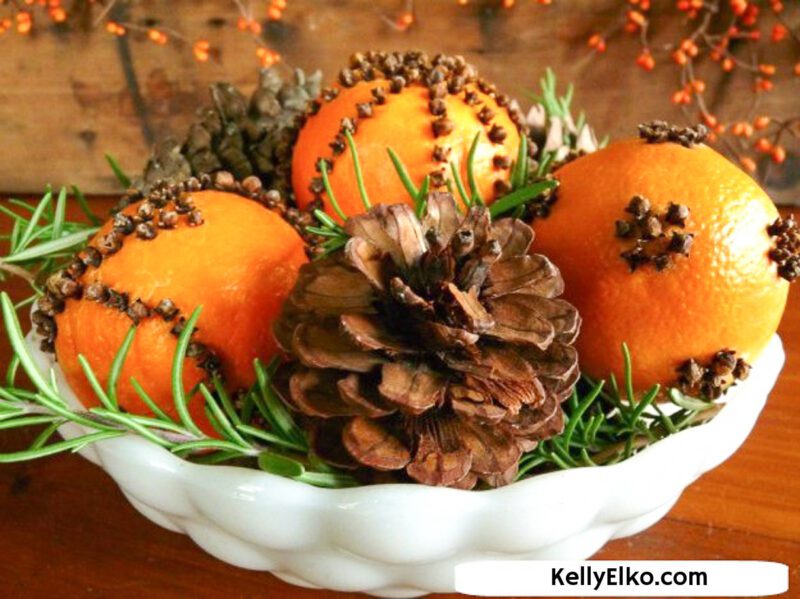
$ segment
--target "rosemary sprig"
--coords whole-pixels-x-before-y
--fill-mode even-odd
[[[82,195],[73,188],[73,196],[84,211],[89,222],[83,223],[66,220],[66,206],[69,198],[66,188],[62,187],[56,198],[49,188],[37,203],[29,203],[14,199],[8,201],[17,211],[0,204],[0,211],[13,221],[11,233],[5,237],[9,246],[7,255],[0,257],[0,280],[4,280],[7,275],[19,276],[29,283],[34,293],[20,304],[28,305],[40,294],[40,284],[48,275],[62,267],[65,261],[72,257],[98,229],[97,219],[88,208]]]
[[[647,446],[682,430],[709,420],[721,409],[721,404],[687,397],[675,388],[668,389],[667,398],[679,408],[668,416],[656,402],[661,390],[658,384],[641,394],[635,394],[632,382],[633,364],[627,346],[623,344],[624,372],[625,387],[624,394],[620,393],[613,376],[606,380],[596,381],[584,376],[569,400],[563,404],[566,423],[564,433],[543,442],[521,459],[518,480],[548,470],[612,464],[627,458]]]
[[[156,405],[135,381],[133,387],[145,403],[153,408],[150,417],[123,412],[116,401],[119,376],[135,334],[135,327],[129,332],[112,363],[107,389],[102,388],[88,361],[82,360],[85,371],[102,407],[85,410],[69,405],[56,386],[54,371],[43,377],[28,349],[13,304],[4,291],[0,296],[3,319],[16,359],[0,389],[0,429],[48,425],[27,449],[0,455],[0,463],[31,460],[67,451],[77,451],[92,443],[128,434],[138,435],[185,458],[217,463],[234,460],[257,466],[263,470],[323,487],[353,486],[358,482],[349,475],[327,466],[321,467],[310,451],[305,437],[272,390],[270,382],[272,369],[257,362],[255,368],[257,383],[247,391],[247,399],[242,405],[254,404],[267,425],[256,424],[243,408],[236,410],[217,384],[212,391],[203,383],[193,395],[182,388],[182,368],[187,347],[200,314],[200,307],[192,313],[179,337],[172,370],[172,384],[177,421]],[[188,407],[191,401],[204,401],[209,419],[218,434],[216,438],[201,430],[194,420]],[[76,438],[49,443],[59,426],[70,421],[80,425],[87,431]],[[17,383],[18,365],[27,375],[27,383],[35,389],[29,392]]]

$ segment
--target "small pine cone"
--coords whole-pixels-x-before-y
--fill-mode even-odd
[[[564,421],[560,403],[569,396],[579,376],[577,354],[572,345],[581,324],[576,308],[559,298],[564,284],[556,267],[544,256],[528,253],[534,234],[521,220],[503,219],[493,223],[483,206],[472,207],[465,217],[458,213],[453,195],[437,191],[428,196],[427,212],[420,220],[407,205],[378,206],[346,222],[345,229],[351,237],[342,251],[305,265],[275,329],[277,340],[291,357],[278,371],[274,387],[289,407],[303,414],[317,453],[337,466],[384,472],[430,485],[471,488],[480,480],[492,487],[513,482],[522,453],[562,431]]]
[[[267,189],[277,189],[285,194],[290,188],[289,167],[292,147],[303,116],[313,100],[320,94],[320,71],[307,75],[298,69],[291,79],[283,80],[274,69],[263,69],[258,86],[249,98],[229,83],[215,83],[210,89],[212,105],[199,111],[183,140],[168,139],[156,145],[137,186],[146,194],[158,181],[165,180],[171,183],[181,182],[191,177],[227,169],[238,181],[255,174]]]

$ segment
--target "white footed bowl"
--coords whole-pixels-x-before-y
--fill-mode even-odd
[[[687,485],[731,456],[749,435],[782,368],[785,357],[780,339],[775,336],[746,379],[725,396],[727,405],[711,422],[668,437],[619,464],[595,468],[583,468],[540,475],[503,488],[479,492],[401,484],[344,489],[321,489],[263,472],[238,467],[194,465],[143,439],[132,435],[104,441],[83,450],[82,454],[112,476],[132,505],[150,520],[170,530],[187,534],[209,554],[241,568],[269,571],[291,584],[344,591],[360,591],[387,597],[408,597],[454,590],[454,566],[460,562],[491,559],[587,559],[609,540],[636,534],[665,516]],[[50,356],[42,353],[30,342],[31,352],[44,370],[54,364]],[[61,430],[68,438],[82,431],[70,424]],[[69,388],[58,369],[58,385],[66,393]]]

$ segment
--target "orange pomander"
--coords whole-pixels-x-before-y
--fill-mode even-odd
[[[576,306],[583,318],[583,330],[576,344],[583,370],[594,377],[621,376],[623,367],[620,345],[627,342],[634,362],[634,385],[639,389],[682,381],[677,369],[693,359],[699,364],[709,364],[718,352],[732,353],[750,363],[761,353],[776,330],[787,300],[788,283],[779,277],[779,265],[772,260],[777,241],[772,230],[779,213],[766,193],[747,175],[709,147],[691,143],[692,128],[689,139],[678,135],[675,142],[650,143],[643,139],[622,141],[569,163],[554,173],[560,183],[547,215],[533,222],[536,237],[532,250],[547,255],[560,269],[566,284],[565,298]]]
[[[47,283],[50,289],[68,291],[56,315],[55,353],[70,385],[87,407],[99,404],[77,360],[83,354],[105,387],[113,359],[133,323],[138,328],[118,382],[118,401],[124,410],[138,414],[150,413],[129,381],[133,376],[162,410],[175,417],[171,387],[171,366],[181,324],[198,305],[203,307],[184,367],[184,387],[188,390],[217,370],[231,392],[253,384],[253,359],[269,360],[278,350],[270,328],[294,283],[299,269],[306,260],[302,238],[279,215],[255,201],[230,192],[205,190],[184,194],[160,207],[155,200],[145,199],[126,208],[103,226],[89,245],[65,271]],[[210,432],[199,393],[190,401],[190,412],[203,429]],[[60,302],[51,295],[44,300],[51,304]]]
[[[472,163],[476,186],[486,203],[509,190],[510,166],[516,158],[520,141],[519,125],[522,121],[518,110],[513,109],[509,98],[497,92],[493,86],[477,78],[474,69],[460,57],[437,56],[431,61],[421,52],[404,53],[370,53],[351,57],[351,68],[341,71],[337,86],[323,90],[322,99],[316,103],[299,133],[292,160],[292,183],[299,207],[304,208],[317,198],[323,199],[326,212],[335,215],[323,187],[319,169],[320,160],[326,160],[330,170],[329,179],[335,198],[347,216],[364,212],[351,154],[344,133],[345,128],[351,132],[362,169],[366,192],[372,204],[412,202],[388,155],[388,147],[397,154],[418,189],[429,175],[432,189],[444,188],[452,178],[450,162],[455,164],[468,190],[467,163],[470,148],[477,134],[478,142]]]

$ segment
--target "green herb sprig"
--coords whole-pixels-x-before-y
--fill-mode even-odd
[[[721,404],[688,397],[675,388],[670,388],[666,396],[678,409],[667,414],[656,400],[660,397],[661,387],[657,384],[641,394],[635,394],[633,383],[633,363],[627,347],[624,343],[622,347],[624,363],[624,390],[620,390],[613,374],[606,380],[594,381],[585,375],[563,407],[565,416],[565,431],[560,435],[539,443],[535,450],[523,456],[520,465],[518,480],[543,471],[612,464],[628,458],[642,449],[664,438],[710,419],[721,409]]]
[[[18,304],[18,308],[32,303],[41,292],[41,286],[48,275],[56,271],[83,246],[90,237],[96,233],[99,227],[99,219],[92,213],[84,196],[76,187],[72,188],[72,197],[79,205],[86,217],[86,222],[75,222],[66,220],[66,207],[69,196],[66,188],[62,187],[56,196],[50,188],[36,204],[14,199],[8,200],[9,207],[0,204],[0,211],[13,221],[11,232],[0,237],[8,242],[9,247],[7,255],[0,257],[0,280],[4,280],[9,275],[17,276],[27,281],[34,293]]]

